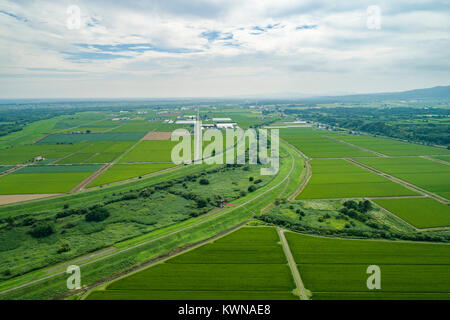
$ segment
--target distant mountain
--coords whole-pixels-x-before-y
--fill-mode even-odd
[[[437,86],[432,88],[409,90],[410,91],[394,92],[377,93],[363,94],[358,94],[339,96],[334,96],[318,97],[311,100],[323,102],[360,102],[375,101],[398,100],[411,100],[450,99],[450,86]]]

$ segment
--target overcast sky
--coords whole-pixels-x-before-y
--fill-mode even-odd
[[[0,98],[22,98],[45,97],[51,98],[190,97],[209,97],[288,93],[305,94],[331,94],[394,91],[450,84],[450,1],[421,1],[409,0],[371,1],[357,0],[335,1],[313,0],[209,0],[109,1],[103,0],[43,1],[1,0],[0,5]],[[75,8],[80,8],[80,23],[78,28]]]

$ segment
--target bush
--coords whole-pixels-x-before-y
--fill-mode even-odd
[[[109,217],[110,213],[109,212],[106,208],[100,207],[94,207],[86,214],[85,219],[85,220],[89,222],[93,221],[96,222],[102,221]]]
[[[253,185],[252,185],[248,187],[248,192],[254,192],[257,188]]]
[[[69,204],[67,202],[65,205],[64,203],[63,209],[68,209],[69,208]]]
[[[262,182],[262,179],[258,179],[254,181],[254,184],[257,184]]]
[[[252,182],[254,179],[254,177],[249,177],[249,181]]]
[[[31,230],[29,232],[30,235],[35,238],[43,238],[48,236],[54,233],[55,231],[54,226],[50,224],[43,224],[37,226]]]
[[[241,190],[240,192],[240,196],[243,197],[247,195],[247,192],[245,190]]]
[[[209,185],[210,183],[208,179],[204,178],[203,178],[199,180],[199,183],[202,185]]]
[[[70,247],[68,243],[62,243],[59,247],[57,251],[58,254],[70,251]]]

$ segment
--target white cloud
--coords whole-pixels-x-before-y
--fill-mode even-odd
[[[0,97],[105,97],[200,96],[268,93],[284,91],[304,93],[359,92],[398,90],[449,83],[450,66],[448,62],[450,14],[445,2],[437,1],[379,1],[347,1],[343,4],[321,0],[296,1],[292,0],[274,1],[265,0],[229,1],[149,1],[132,4],[126,1],[96,1],[78,0],[57,2],[37,1],[4,1],[0,7]],[[369,30],[366,25],[366,7],[373,4],[381,6],[382,24],[380,30]],[[78,5],[81,10],[82,27],[78,30],[69,30],[66,26],[68,5]]]

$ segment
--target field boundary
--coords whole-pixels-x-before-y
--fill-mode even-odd
[[[380,157],[384,157],[387,158],[388,156],[384,154],[368,149],[353,144],[336,138],[328,136],[325,136],[325,138],[341,143],[352,147],[366,152],[372,153]]]
[[[348,161],[365,169],[373,172],[381,176],[399,184],[400,184],[409,189],[420,193],[426,196],[428,196],[444,204],[449,204],[449,201],[433,193],[423,189],[417,186],[403,180],[395,177],[384,172],[364,164],[350,158],[345,158],[346,161]]]
[[[296,285],[298,292],[300,295],[301,300],[309,300],[309,298],[307,294],[306,293],[306,289],[302,280],[300,274],[298,270],[296,261],[294,259],[291,251],[286,239],[284,235],[284,230],[283,230],[278,227],[276,229],[280,239],[283,249],[285,255],[288,262],[288,264],[290,268],[292,276]]]
[[[433,231],[446,230],[450,230],[450,227],[435,227],[423,228],[419,228],[413,225],[405,220],[394,213],[385,208],[374,201],[371,202],[375,204],[375,205],[383,211],[409,226],[415,230],[416,231],[422,231],[420,232],[427,231]],[[423,197],[426,198],[428,197]]]

